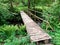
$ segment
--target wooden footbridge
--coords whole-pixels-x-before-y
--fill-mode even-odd
[[[44,32],[42,28],[40,28],[40,26],[33,21],[24,11],[19,12],[21,13],[21,18],[22,16],[23,21],[26,26],[27,33],[31,36],[30,37],[31,42],[36,42],[44,41],[45,44],[46,42],[47,45],[51,45],[51,44],[47,44],[47,43],[48,43],[51,38],[45,31]],[[37,43],[37,44],[38,44],[39,43]]]

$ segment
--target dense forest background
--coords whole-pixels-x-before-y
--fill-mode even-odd
[[[55,45],[60,45],[60,0],[0,0],[0,45],[35,45],[35,43],[31,43],[29,39],[29,37],[26,32],[26,28],[25,25],[24,25],[20,15],[20,11],[23,11],[21,10],[26,11],[30,9],[35,11],[39,11],[34,13],[33,11],[32,13],[41,18],[42,20],[43,18],[41,25],[40,23],[41,28],[42,28],[53,38],[51,43],[53,43]]]

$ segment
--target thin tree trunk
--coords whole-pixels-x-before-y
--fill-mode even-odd
[[[30,9],[30,0],[28,0],[28,9]]]
[[[12,11],[14,10],[13,7],[13,2],[14,1],[10,0],[10,11],[14,12]]]

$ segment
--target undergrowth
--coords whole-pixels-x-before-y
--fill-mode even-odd
[[[25,26],[23,25],[18,27],[17,25],[13,26],[15,25],[2,25],[4,26],[0,26],[0,42],[1,42],[7,39],[12,36],[21,35],[25,36],[27,34],[26,31]]]
[[[22,26],[14,25],[16,26],[12,25],[3,25],[1,26],[0,27],[0,45],[2,44],[5,45],[35,45],[35,43],[31,43],[30,40],[29,34],[28,36],[27,34],[25,25],[20,25]]]

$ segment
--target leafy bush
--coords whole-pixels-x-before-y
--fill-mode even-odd
[[[35,45],[35,43],[30,43],[29,36],[24,36],[26,37],[19,38],[19,39],[15,37],[12,38],[12,41],[11,39],[7,39],[4,45]]]
[[[54,30],[54,32],[50,31],[51,30],[49,26],[44,22],[43,22],[41,26],[42,26],[43,29],[46,29],[48,27],[47,31],[48,29],[49,31],[50,36],[51,35],[53,39],[52,38],[52,43],[56,45],[60,45],[59,41],[60,43],[60,34],[59,36],[60,32],[60,8],[59,1],[57,2],[53,2],[55,3],[51,4],[51,7],[47,7],[49,8],[43,10],[43,18],[44,16],[46,21],[47,20],[50,24]],[[47,27],[46,28],[46,26],[47,26]]]
[[[3,40],[4,40],[12,36],[19,35],[26,35],[25,29],[26,31],[25,26],[19,26],[19,29],[17,25],[13,26],[15,25],[2,25],[4,26],[0,26],[0,37],[1,35],[0,39]]]
[[[12,14],[9,12],[8,8],[7,8],[1,4],[0,5],[0,24],[9,23],[5,21],[7,20],[7,19],[11,17]]]
[[[14,13],[9,11],[9,7],[5,6],[6,5],[8,4],[3,5],[5,4],[2,4],[1,2],[0,7],[0,25],[7,24],[8,24],[12,23],[12,25],[14,21],[18,23],[18,22],[22,22],[21,19],[22,21],[20,14],[21,13],[15,13],[17,12]]]
[[[26,32],[26,27],[24,26],[20,26],[20,27],[19,31],[21,35],[25,35],[25,37],[27,33]]]

